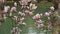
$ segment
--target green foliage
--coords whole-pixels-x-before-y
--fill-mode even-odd
[[[53,3],[49,2],[41,2],[37,5],[42,8],[44,7],[44,8],[48,7],[53,6]]]

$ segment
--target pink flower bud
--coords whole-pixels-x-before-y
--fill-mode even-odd
[[[19,2],[23,7],[23,5],[27,5],[28,3],[25,1],[19,1]]]
[[[17,12],[16,7],[12,7],[11,10],[11,12]]]
[[[33,13],[31,12],[29,12],[29,15],[33,15]]]
[[[25,10],[24,14],[25,12],[25,14],[29,14],[29,10]]]
[[[40,19],[41,18],[40,14],[36,14],[33,18],[34,19]]]
[[[47,11],[45,14],[46,17],[49,17],[50,15]]]
[[[14,6],[17,6],[17,4],[18,3],[14,2]]]
[[[52,10],[53,12],[55,8],[53,6],[49,8]]]
[[[7,14],[8,10],[10,10],[10,6],[4,6],[4,12],[6,12]]]

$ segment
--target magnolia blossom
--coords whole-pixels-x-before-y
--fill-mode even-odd
[[[32,18],[35,19],[40,19],[41,17],[39,13],[37,14]]]
[[[47,12],[51,15],[53,13],[51,12]]]
[[[18,2],[23,6],[23,5],[27,5],[28,3],[25,1],[22,0]]]
[[[19,11],[18,14],[22,14],[23,13]]]
[[[17,12],[16,7],[12,7],[11,10],[11,12]]]
[[[21,0],[23,1],[30,2],[32,0]]]
[[[6,0],[0,0],[0,2],[4,3]]]
[[[25,10],[24,14],[25,12],[25,14],[29,14],[30,11],[29,10]]]
[[[37,5],[36,7],[34,3],[32,8],[35,9],[37,8]]]
[[[43,21],[40,19],[35,22],[42,24],[44,21]]]
[[[38,29],[39,28],[40,28],[44,27],[44,23],[43,25],[44,20],[43,22],[41,19],[36,21]]]
[[[18,19],[17,16],[13,16],[13,21],[14,19],[17,23],[18,20],[16,19]]]
[[[22,21],[18,22],[18,25],[24,25],[25,27],[26,23],[24,22],[20,22]]]
[[[51,15],[47,12],[45,12],[45,16],[48,17]]]
[[[22,6],[21,9],[27,8],[26,7],[26,6]]]
[[[20,33],[22,30],[21,29],[17,27],[13,27],[12,31],[10,32],[13,34],[20,34]]]
[[[31,3],[30,3],[29,7],[30,5],[30,7],[34,5]]]
[[[29,3],[25,0],[21,0],[20,2],[19,0],[20,5],[22,5],[21,9],[23,9],[27,7],[25,6]]]
[[[24,17],[20,18],[20,21],[23,21],[24,19]]]
[[[10,9],[10,6],[5,6],[9,9]]]
[[[36,27],[40,28],[44,27],[44,24],[38,24],[38,26]]]
[[[25,13],[22,13],[21,16],[25,16]]]
[[[4,7],[4,12],[8,12],[8,8],[6,7]]]
[[[40,18],[40,14],[36,14],[36,18]]]
[[[19,12],[18,14],[21,16],[25,16],[25,13]]]
[[[28,8],[28,6],[26,7],[30,10],[34,10],[38,7],[34,5],[36,4],[29,3],[31,4],[30,5]]]
[[[53,12],[55,8],[53,6],[49,8],[52,10]]]
[[[48,19],[49,20],[50,20],[50,16],[51,14],[47,12],[46,11],[45,15]]]
[[[52,29],[52,24],[49,20],[48,24],[47,28],[48,26],[48,29]]]
[[[36,19],[35,15],[34,17],[33,15],[33,19]]]
[[[6,12],[7,14],[8,10],[10,10],[10,6],[4,6],[4,12]]]
[[[12,13],[10,12],[9,16],[12,16]]]
[[[17,16],[14,16],[14,20],[17,20]]]
[[[17,4],[18,3],[14,2],[14,6],[17,6]]]
[[[6,14],[3,14],[3,19],[6,20],[7,16],[6,18]]]
[[[18,23],[18,25],[24,25],[25,27],[26,23],[24,21],[24,17],[20,18],[20,21]]]
[[[21,24],[25,26],[27,24],[24,22]]]
[[[29,12],[29,15],[33,15],[33,12]]]
[[[40,16],[42,17],[43,15],[41,12]]]
[[[33,15],[33,12],[28,11],[30,10],[25,10],[25,12],[24,13],[28,15]]]

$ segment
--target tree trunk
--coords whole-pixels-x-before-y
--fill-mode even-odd
[[[55,9],[58,9],[59,1],[60,0],[54,0],[54,5]]]

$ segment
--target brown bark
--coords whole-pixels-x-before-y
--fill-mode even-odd
[[[54,0],[54,5],[55,9],[58,9],[59,0]]]

